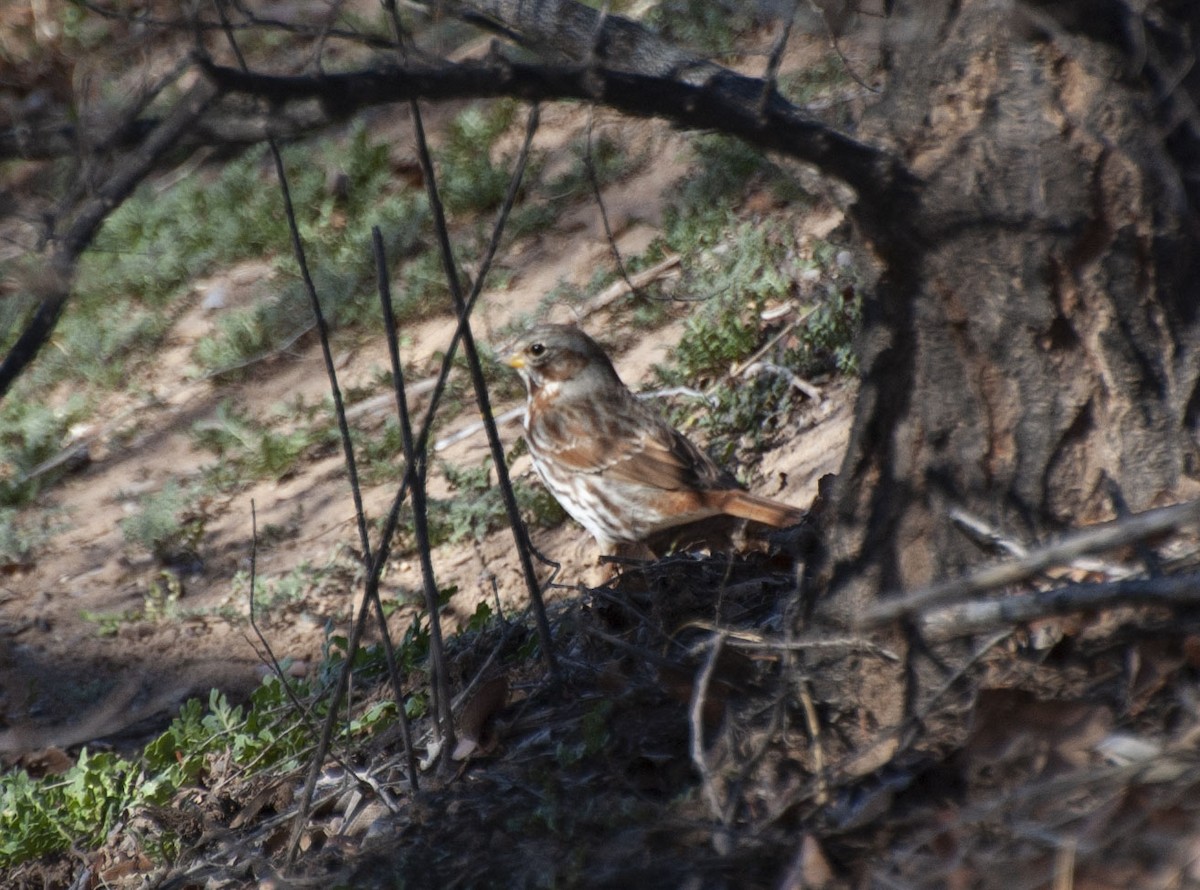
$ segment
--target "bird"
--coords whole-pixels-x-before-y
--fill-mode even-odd
[[[567,513],[593,535],[602,556],[661,555],[697,533],[702,544],[712,549],[714,539],[727,548],[733,526],[755,523],[774,528],[794,526],[804,520],[804,512],[789,505],[745,491],[731,474],[718,467],[711,457],[638,398],[625,386],[603,348],[576,325],[542,324],[520,338],[507,362],[521,377],[528,393],[522,427],[536,473]]]

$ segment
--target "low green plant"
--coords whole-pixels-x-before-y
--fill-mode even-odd
[[[831,53],[814,63],[784,74],[779,79],[779,91],[795,104],[805,105],[834,90],[852,85],[853,80],[846,61],[835,53]]]
[[[45,476],[34,478],[28,475],[40,465],[60,452],[72,426],[87,416],[89,405],[84,395],[76,393],[60,405],[55,406],[43,400],[12,397],[5,399],[0,406],[0,506],[19,506],[30,502],[53,477]]]
[[[692,139],[691,147],[697,169],[682,185],[678,197],[667,213],[668,240],[695,240],[697,230],[706,229],[709,238],[731,223],[731,210],[752,185],[768,190],[778,201],[792,203],[805,203],[810,197],[789,172],[772,161],[760,150],[737,138],[721,134],[704,134]],[[691,238],[686,229],[692,229]],[[677,231],[682,224],[684,231]]]
[[[645,22],[672,42],[713,53],[732,52],[736,38],[757,25],[756,13],[757,5],[736,0],[663,0],[653,6]]]
[[[60,513],[43,510],[25,513],[14,508],[0,507],[0,565],[23,565],[31,563],[53,537],[67,525]]]
[[[601,189],[631,174],[641,163],[643,159],[630,155],[626,146],[606,133],[592,137],[591,154],[592,173]],[[539,189],[553,202],[558,202],[591,196],[593,185],[587,167],[588,162],[586,141],[580,140],[571,146],[572,163],[566,171],[542,184]]]
[[[721,463],[730,461],[736,448],[744,445],[761,448],[780,430],[782,421],[802,398],[787,375],[806,377],[833,372],[852,374],[857,370],[853,345],[860,318],[860,276],[852,263],[839,264],[837,248],[824,241],[811,241],[795,246],[793,233],[783,220],[764,224],[738,223],[730,210],[694,209],[681,200],[668,233],[672,248],[691,256],[688,290],[701,300],[685,321],[685,331],[668,364],[655,367],[659,382],[668,386],[705,387],[714,405],[699,413],[691,403],[678,405],[671,413],[677,423],[694,423],[705,432],[711,450]],[[727,374],[761,347],[769,335],[759,316],[767,304],[795,298],[803,294],[806,319],[764,359],[778,368],[747,378],[729,379]]]
[[[142,773],[136,764],[108,752],[90,753],[84,749],[71,769],[61,776],[34,780],[23,770],[10,771],[0,778],[0,867],[6,867],[34,857],[69,849],[76,846],[89,847],[98,844],[116,820],[141,797]]]
[[[481,212],[497,208],[504,198],[511,176],[508,162],[494,163],[491,157],[492,146],[514,121],[517,105],[512,99],[474,103],[459,114],[449,127],[445,143],[436,153],[440,169],[439,187],[443,202],[450,212]]]
[[[264,419],[253,418],[226,399],[217,408],[212,418],[193,425],[191,439],[196,446],[210,451],[219,458],[217,464],[206,469],[207,480],[223,490],[256,478],[281,478],[293,470],[301,458],[314,448],[334,441],[336,433],[331,419],[314,427],[304,426],[286,429],[287,418],[278,412]]]
[[[117,823],[146,807],[165,805],[181,788],[203,783],[214,762],[221,759],[226,768],[283,771],[295,768],[313,745],[315,723],[298,712],[277,677],[269,675],[244,705],[233,705],[221,691],[213,690],[206,701],[191,698],[166,730],[146,746],[139,757],[127,758],[113,753],[81,751],[76,762],[63,775],[34,778],[21,768],[0,775],[0,868],[7,868],[36,857],[67,851],[96,849]],[[338,735],[342,739],[362,738],[392,723],[397,715],[393,701],[370,702],[354,713]],[[163,857],[178,849],[178,840],[164,827],[141,839],[146,850]],[[307,682],[289,679],[294,695],[308,700],[312,718],[321,719],[324,705]],[[384,661],[381,653],[363,649],[358,660],[365,666]],[[331,677],[340,665],[336,657],[322,669]],[[419,713],[425,704],[415,697],[405,706]],[[411,664],[408,648],[401,648],[401,655]],[[419,649],[407,636],[403,646]]]
[[[174,481],[170,481],[157,492],[140,499],[138,511],[120,521],[122,534],[127,544],[150,553],[159,563],[176,565],[196,561],[204,531],[206,518],[202,510],[195,509],[195,495],[185,490]]]
[[[442,463],[441,468],[455,494],[451,499],[430,501],[429,508],[431,544],[453,543],[469,538],[480,539],[489,532],[502,527],[508,522],[501,489],[492,482],[491,459],[487,458],[477,467],[464,468]],[[514,495],[523,516],[528,523],[539,527],[559,524],[566,515],[543,487],[526,485],[523,480],[512,480]]]
[[[731,226],[722,239],[701,251],[691,265],[689,288],[699,301],[685,323],[686,331],[672,357],[682,379],[667,381],[674,385],[688,380],[692,386],[726,372],[730,366],[749,355],[759,345],[760,327],[758,316],[768,301],[784,299],[789,296],[800,270],[796,267],[789,244],[791,234],[783,225],[740,223]]]

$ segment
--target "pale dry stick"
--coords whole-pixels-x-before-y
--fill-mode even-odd
[[[1073,890],[1076,855],[1077,850],[1076,843],[1073,839],[1068,838],[1055,850],[1052,890]]]
[[[693,620],[684,624],[682,628],[696,628],[724,635],[727,644],[739,648],[772,651],[801,651],[827,649],[852,649],[869,653],[886,660],[897,662],[901,661],[899,655],[865,638],[851,637],[825,638],[814,639],[793,637],[785,640],[775,640],[769,639],[760,634],[740,629],[722,627],[714,623],[701,620]]]
[[[889,595],[866,611],[859,621],[860,626],[869,627],[955,601],[971,595],[1021,581],[1048,568],[1066,563],[1082,555],[1121,546],[1200,521],[1200,499],[1133,515],[1127,518],[1086,528],[1068,535],[1058,541],[1032,551],[1025,557],[978,569],[964,576],[905,595]]]
[[[352,406],[347,411],[347,418],[352,421],[366,415],[386,409],[394,405],[394,393],[388,392],[367,399]],[[437,387],[439,379],[436,375],[416,381],[406,383],[406,394],[410,400],[418,396],[422,396],[432,391]]]
[[[992,599],[960,603],[922,613],[917,619],[922,633],[938,641],[974,635],[998,627],[1006,627],[1050,616],[1090,611],[1121,606],[1193,606],[1200,603],[1200,574],[1187,574],[1149,579],[1129,579],[1091,584],[1072,584],[1048,590],[1014,595],[1000,599]]]
[[[434,452],[439,452],[451,447],[456,444],[472,437],[485,429],[485,423],[482,419],[471,423],[459,430],[436,441],[433,446]],[[524,405],[520,405],[504,412],[493,419],[498,426],[505,426],[522,417],[525,410]]]
[[[807,680],[801,677],[798,681],[800,700],[810,741],[813,758],[813,770],[816,782],[814,801],[817,805],[824,806],[829,800],[828,780],[825,770],[825,761],[820,724]]]
[[[704,728],[703,713],[709,687],[722,646],[723,636],[715,633],[710,642],[709,652],[696,682],[690,706],[689,715],[691,734],[691,759],[701,779],[701,785],[713,817],[720,822],[719,834],[713,838],[719,853],[728,842],[724,811],[716,787],[715,779],[708,763],[704,745]]]
[[[747,367],[760,360],[772,350],[783,338],[787,336],[799,325],[808,319],[816,310],[817,306],[813,305],[788,322],[761,347],[750,356],[730,368],[729,377],[734,378],[740,377]]]
[[[672,254],[654,265],[641,271],[615,281],[598,294],[585,302],[579,309],[577,317],[582,319],[606,308],[620,298],[647,286],[660,278],[665,277],[680,266],[682,257],[678,254]]]
[[[1026,557],[1029,551],[1027,547],[1019,542],[1002,534],[980,518],[957,506],[947,510],[947,517],[963,532],[982,548],[1001,551],[1013,557]],[[1087,558],[1078,558],[1069,563],[1070,568],[1107,575],[1111,579],[1125,578],[1134,573],[1132,568]]]
[[[820,403],[823,399],[823,395],[819,389],[801,378],[789,369],[774,363],[766,361],[758,361],[751,364],[744,369],[740,376],[748,378],[765,374],[771,374],[784,378],[791,387],[802,393],[811,400]]]

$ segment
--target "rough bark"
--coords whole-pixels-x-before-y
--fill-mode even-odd
[[[834,491],[828,531],[832,610],[850,618],[875,596],[949,577],[981,558],[978,549],[952,527],[946,512],[956,505],[1026,538],[1115,515],[1123,504],[1135,511],[1190,493],[1197,464],[1194,432],[1200,365],[1200,222],[1196,210],[1195,121],[1186,115],[1196,84],[1164,76],[1169,66],[1188,62],[1195,48],[1179,35],[1195,34],[1195,11],[1181,6],[1136,17],[1120,4],[1100,5],[1119,22],[1072,5],[964,1],[900,4],[890,23],[892,70],[885,100],[868,123],[865,141],[894,146],[920,181],[903,234],[877,224],[875,208],[859,205],[887,267],[878,292],[866,307],[862,347],[863,384],[852,441]]]

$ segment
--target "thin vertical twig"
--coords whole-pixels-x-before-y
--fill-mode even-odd
[[[702,789],[714,819],[719,823],[717,843],[725,843],[728,826],[713,772],[708,762],[704,740],[704,711],[710,685],[724,642],[724,633],[715,633],[709,641],[709,651],[700,673],[696,679],[689,710],[689,719],[691,734],[690,756],[693,764],[700,776]]]
[[[407,469],[414,466],[415,452],[399,350],[385,249],[379,226],[372,226],[372,241],[376,264],[377,286],[391,362]],[[429,555],[429,542],[425,504],[424,475],[422,471],[413,487],[414,523],[427,595],[432,588],[435,607],[437,595]],[[402,696],[397,689],[400,721],[405,748],[407,769],[412,790],[416,791],[419,785],[410,723]],[[448,687],[437,689],[439,698],[448,699]],[[378,590],[378,580],[368,577],[368,584]],[[440,678],[445,679],[445,665],[438,665]],[[452,736],[452,721],[447,721]]]
[[[430,652],[435,734],[440,750],[448,753],[454,748],[455,736],[450,703],[449,684],[440,619],[439,596],[433,569],[427,519],[426,466],[424,452],[418,452],[414,445],[392,308],[382,238],[377,226],[372,231],[381,304],[392,366],[393,382],[402,437],[409,491],[413,507],[414,527],[423,581],[423,587],[430,626]]]
[[[758,114],[765,117],[767,106],[772,95],[776,93],[778,73],[790,36],[798,6],[798,0],[792,0],[789,11],[784,21],[783,26],[772,48],[764,76],[764,85],[759,101]]]
[[[553,639],[532,560],[525,530],[508,474],[504,451],[492,413],[489,394],[469,321],[469,314],[474,302],[465,299],[453,252],[418,103],[414,99],[410,104],[416,134],[418,154],[425,181],[446,277],[459,318],[458,329],[495,466],[498,485],[501,491],[534,615],[539,637],[547,667],[555,684],[561,683],[560,671],[553,649]],[[515,198],[524,164],[520,164],[511,181],[504,208],[510,208]],[[507,213],[503,207],[494,229],[492,243],[497,245]],[[487,268],[482,266],[474,284],[472,297],[478,296]],[[533,107],[527,132],[527,143],[536,127],[538,111]]]
[[[310,302],[329,383],[348,474],[364,566],[372,566],[371,548],[350,433],[329,339],[328,327],[308,265],[306,253],[300,234],[285,165],[276,140],[268,136],[267,142],[279,183],[294,256]],[[373,605],[380,619],[381,639],[390,676],[398,702],[403,708],[403,692],[396,669],[395,656],[378,592],[377,581],[366,585],[359,618],[355,623],[348,642],[346,658],[331,697],[329,708],[310,765],[289,840],[286,861],[289,867],[294,863],[322,764],[330,749],[341,702],[348,688],[355,653],[360,641],[366,611]],[[213,0],[226,39],[241,69],[249,70],[221,0]]]
[[[607,241],[619,274],[628,288],[631,295],[635,298],[640,297],[640,291],[630,277],[612,229],[603,197],[599,178],[595,168],[592,145],[595,108],[594,104],[589,106],[585,136],[584,166],[601,218]]]

